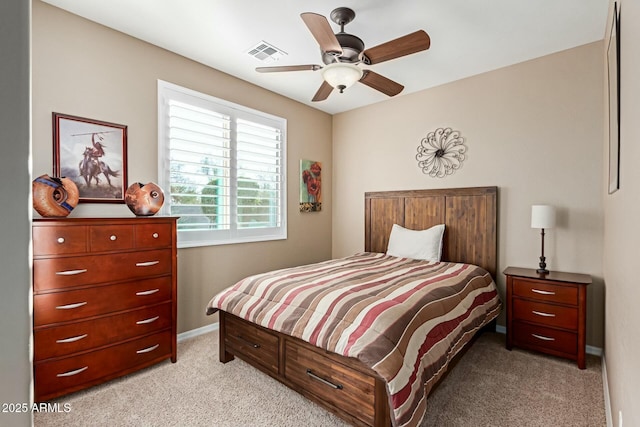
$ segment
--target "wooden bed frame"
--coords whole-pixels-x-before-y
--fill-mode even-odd
[[[387,427],[391,425],[389,405],[384,380],[358,360],[325,351],[301,340],[251,323],[219,310],[220,326],[220,361],[226,363],[238,357],[356,426]],[[394,223],[410,229],[425,229],[437,224],[445,224],[443,251],[443,261],[462,262],[482,266],[495,278],[496,266],[497,187],[475,187],[467,188],[377,192],[365,192],[365,252],[386,252],[390,232]]]

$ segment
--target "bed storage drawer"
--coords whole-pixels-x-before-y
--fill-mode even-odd
[[[310,393],[372,426],[374,420],[375,382],[374,378],[344,365],[327,356],[328,353],[322,350],[315,351],[290,340],[286,340],[285,345],[286,364],[284,369],[286,379],[302,387]]]
[[[242,320],[233,316],[226,316],[226,337],[225,342],[227,347],[233,354],[235,349],[241,358],[247,358],[277,375],[279,369],[278,354],[279,340],[278,336],[261,327]]]

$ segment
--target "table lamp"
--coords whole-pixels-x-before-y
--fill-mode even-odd
[[[533,205],[531,213],[531,227],[541,229],[541,253],[538,273],[543,274],[548,274],[549,272],[546,267],[544,252],[544,243],[545,229],[553,228],[555,226],[556,216],[555,208],[553,206],[545,205]]]

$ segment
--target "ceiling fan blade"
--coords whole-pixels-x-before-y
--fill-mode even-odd
[[[312,100],[314,102],[326,100],[330,94],[333,90],[333,87],[325,81],[324,80],[322,84],[314,96]]]
[[[342,54],[342,48],[337,39],[326,17],[315,13],[307,12],[300,15],[306,25],[309,29],[323,52],[329,53]]]
[[[427,50],[430,46],[430,38],[424,30],[418,30],[418,31],[365,50],[362,54],[366,64],[375,64],[415,53],[420,51]]]
[[[322,68],[320,65],[311,64],[307,65],[282,66],[262,67],[257,67],[255,71],[262,73],[280,72],[293,71],[314,71],[318,70]]]
[[[400,93],[404,88],[404,86],[396,82],[385,77],[370,70],[364,70],[363,77],[358,81],[389,96],[394,96]]]

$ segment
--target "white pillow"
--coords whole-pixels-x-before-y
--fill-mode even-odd
[[[388,245],[387,254],[393,256],[439,262],[442,255],[443,236],[445,228],[444,224],[436,225],[426,230],[413,230],[407,229],[395,223],[392,228]]]

